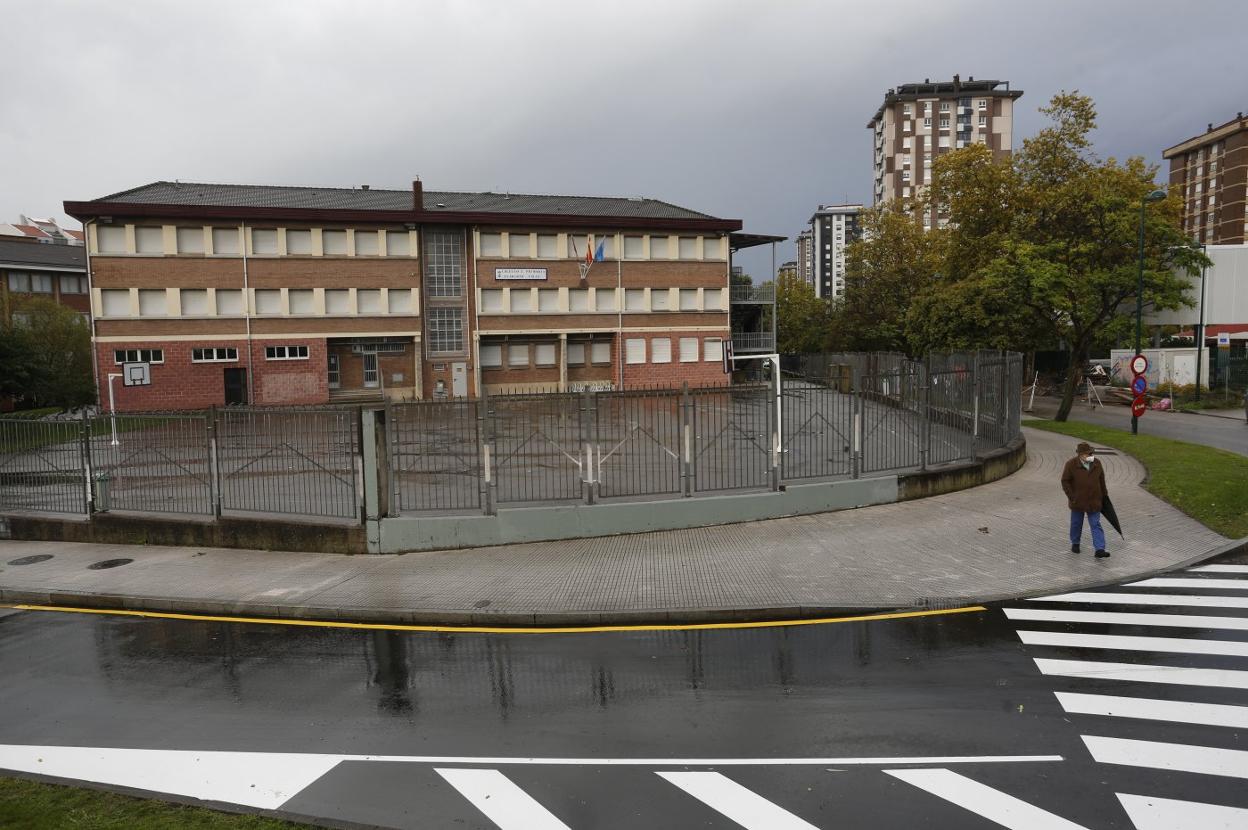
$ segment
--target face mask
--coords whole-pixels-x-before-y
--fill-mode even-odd
[[[1085,458],[1085,462],[1089,465],[1093,463],[1096,459],[1095,455],[1090,454]]]

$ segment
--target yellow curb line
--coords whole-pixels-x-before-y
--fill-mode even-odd
[[[182,620],[369,630],[403,631],[433,633],[519,634],[540,634],[709,630],[802,626],[914,618],[986,611],[984,606],[970,606],[953,609],[887,613],[848,617],[838,617],[777,621],[693,624],[542,627],[503,627],[387,624],[268,618],[216,616],[179,613],[18,604],[6,606],[20,610],[74,613]]]

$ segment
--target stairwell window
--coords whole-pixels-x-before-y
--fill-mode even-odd
[[[192,350],[192,362],[197,363],[220,362],[236,362],[238,359],[238,353],[237,348],[231,347],[215,347],[213,348],[196,348]]]
[[[279,346],[268,346],[265,350],[266,360],[301,360],[308,359],[308,346],[304,345],[283,345]]]
[[[130,349],[128,350],[115,350],[114,355],[116,365],[121,365],[125,363],[133,363],[140,362],[160,364],[164,362],[162,349]]]

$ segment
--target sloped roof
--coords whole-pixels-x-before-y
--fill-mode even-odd
[[[218,184],[159,181],[93,200],[98,203],[242,208],[403,212],[413,210],[413,191],[409,190]],[[423,195],[423,209],[428,212],[587,216],[624,219],[713,220],[717,217],[657,200],[643,198],[425,191]]]
[[[35,269],[41,266],[60,269],[75,268],[85,271],[86,265],[86,252],[84,247],[79,245],[53,244],[45,244],[21,238],[0,238],[0,266],[27,267]]]

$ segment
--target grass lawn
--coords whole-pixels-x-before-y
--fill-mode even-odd
[[[150,830],[172,828],[179,830],[291,830],[310,826],[291,823],[258,816],[229,814],[198,807],[188,807],[87,789],[49,784],[22,779],[0,777],[0,826],[9,830],[62,830],[69,827],[78,830]]]
[[[1111,447],[1132,455],[1147,468],[1149,476],[1145,489],[1224,536],[1237,539],[1248,536],[1248,457],[1210,447],[1148,435],[1133,436],[1127,431],[1076,422],[1056,422],[1045,420],[1025,420],[1024,426],[1058,433],[1082,439],[1094,444]]]

